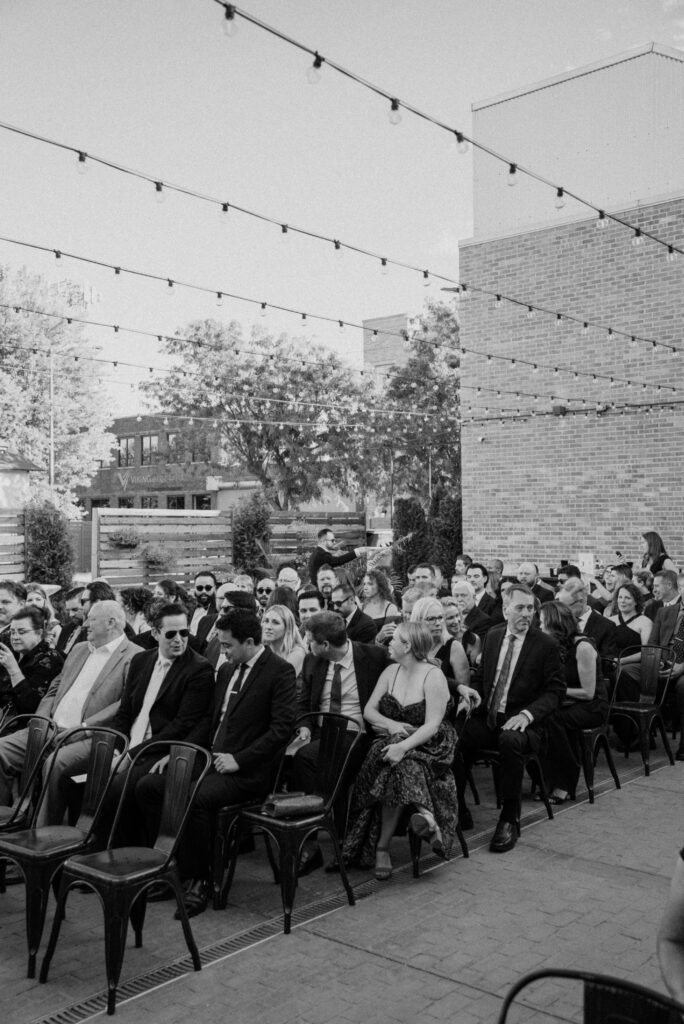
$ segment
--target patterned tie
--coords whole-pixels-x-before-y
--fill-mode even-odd
[[[502,700],[509,678],[516,637],[511,633],[508,639],[508,645],[501,668],[496,683],[491,692],[488,704],[487,724],[489,728],[494,729],[496,725],[497,712]]]
[[[234,704],[234,700],[242,689],[247,668],[247,663],[242,663],[236,680],[228,696],[226,707],[215,733],[212,749],[220,748],[225,740],[228,730],[228,720],[232,704]]]
[[[329,711],[332,713],[341,713],[342,709],[342,690],[341,665],[337,662],[334,666],[332,680],[330,698]]]
[[[672,641],[672,645],[674,653],[674,658],[676,663],[680,663],[684,661],[684,615],[682,615],[681,621]]]

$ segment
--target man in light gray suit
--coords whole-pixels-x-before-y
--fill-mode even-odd
[[[141,649],[129,641],[124,633],[126,620],[122,608],[114,601],[105,600],[94,603],[87,616],[88,641],[75,644],[68,656],[59,675],[54,679],[35,713],[51,718],[58,727],[58,736],[64,731],[81,725],[106,726],[112,721],[118,709],[130,661]],[[71,776],[86,770],[91,742],[84,740],[66,746],[56,754],[58,765],[52,776],[52,782],[36,825],[61,823],[66,807],[65,784]],[[20,773],[26,752],[27,730],[22,730],[0,739],[0,803],[11,804],[12,779]]]

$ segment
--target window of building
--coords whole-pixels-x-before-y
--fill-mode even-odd
[[[143,509],[156,509],[159,507],[158,496],[156,495],[152,495],[150,496],[141,496],[141,502],[140,507]]]
[[[118,465],[122,467],[135,466],[135,437],[121,437],[119,441]]]
[[[167,457],[167,461],[170,462],[175,463],[179,461],[177,444],[178,438],[178,433],[172,432],[167,434],[167,444],[168,448]]]
[[[97,498],[91,500],[91,508],[110,508],[110,500],[107,498]]]
[[[118,507],[121,508],[131,509],[135,507],[133,497],[118,497]]]
[[[207,511],[211,510],[211,496],[208,494],[196,494],[192,496],[193,508],[194,510],[203,511]]]
[[[152,465],[156,460],[156,456],[158,449],[159,435],[143,435],[141,438],[142,445],[141,460],[141,465]]]
[[[167,495],[167,509],[180,510],[185,509],[185,499],[184,495]]]

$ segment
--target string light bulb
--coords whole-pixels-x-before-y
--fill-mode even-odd
[[[167,279],[167,293],[169,296],[173,296],[175,294],[174,289],[174,284],[173,280],[169,279]]]
[[[306,77],[309,84],[314,85],[320,81],[321,77],[321,72],[320,70],[322,66],[324,58],[321,57],[316,50],[312,66],[307,70]]]
[[[529,305],[528,304],[527,311],[527,315],[526,313],[527,319],[529,319],[530,320],[534,318],[534,314],[535,312],[533,306]]]
[[[463,133],[459,131],[455,131],[456,145],[457,151],[461,154],[466,154],[470,148],[468,140],[464,137]]]
[[[334,246],[335,252],[337,256],[342,256],[343,254],[342,244],[339,240],[335,239],[334,242]]]
[[[641,245],[643,240],[641,229],[637,227],[634,229],[634,233],[632,238],[631,243],[633,247],[637,247]]]
[[[677,259],[677,254],[674,249],[673,245],[668,245],[668,250],[666,258],[668,262],[673,262]]]
[[[285,242],[288,240],[288,235],[289,229],[287,224],[281,224],[281,240]]]
[[[429,288],[431,284],[428,271],[424,269],[423,274],[423,285],[425,288]]]
[[[389,271],[387,258],[381,258],[381,274],[385,277]]]
[[[223,32],[226,37],[231,38],[238,32],[238,26],[236,16],[236,11],[234,5],[230,4],[225,4],[224,11]]]
[[[599,209],[598,213],[598,217],[596,223],[596,227],[599,231],[605,229],[606,225],[606,218],[605,211]]]
[[[495,299],[495,303],[494,304],[497,309],[500,309],[502,305],[502,299],[501,295],[497,294]]]
[[[555,320],[555,324],[557,328],[561,326],[562,324],[562,314],[558,313],[557,312]]]
[[[87,164],[87,155],[84,151],[79,151],[78,156],[77,168],[77,172],[81,175],[85,175],[88,169]]]
[[[517,164],[512,163],[509,165],[509,169],[507,183],[509,187],[515,187],[517,184]]]
[[[216,304],[219,308],[223,306],[223,295],[221,291],[217,292],[217,300]]]
[[[155,183],[156,202],[161,205],[165,202],[165,197],[163,189],[163,184],[160,180]]]
[[[260,305],[260,315],[262,318],[266,317],[267,309],[267,303],[263,301]]]
[[[558,210],[562,209],[566,204],[564,190],[562,187],[558,187],[556,194],[555,203],[555,208]]]
[[[400,110],[399,102],[395,97],[391,102],[390,110],[388,116],[390,124],[397,125],[401,122],[402,118]]]

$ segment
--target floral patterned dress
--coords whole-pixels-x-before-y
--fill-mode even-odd
[[[357,863],[364,867],[373,867],[380,828],[381,805],[404,806],[419,805],[431,811],[442,833],[445,855],[449,857],[454,838],[457,821],[457,798],[452,766],[457,740],[455,728],[445,717],[435,735],[424,744],[409,751],[399,763],[391,764],[383,760],[383,752],[389,741],[385,736],[374,741],[357,776],[352,797],[349,827],[342,851],[345,863]],[[403,706],[390,691],[381,697],[378,707],[379,712],[387,718],[417,727],[424,725],[426,706],[425,700]]]

